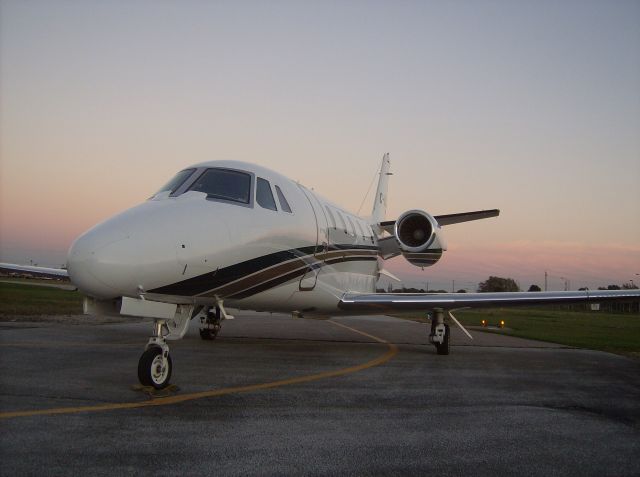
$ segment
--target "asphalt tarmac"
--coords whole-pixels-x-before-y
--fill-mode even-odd
[[[294,319],[280,315],[240,314],[235,320],[225,322],[216,342],[201,341],[195,322],[184,340],[171,343],[174,391],[166,398],[153,398],[135,389],[137,363],[151,328],[149,323],[86,325],[0,323],[0,475],[30,475],[443,475],[640,476],[640,362],[615,355],[477,332],[471,342],[455,331],[450,356],[438,356],[426,339],[426,325],[384,317],[335,318],[331,322]]]

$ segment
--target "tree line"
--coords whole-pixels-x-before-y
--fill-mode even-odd
[[[479,283],[477,292],[484,293],[507,292],[520,292],[521,290],[518,284],[514,279],[494,276],[490,276],[487,280]],[[640,311],[640,303],[636,302],[632,303],[610,303],[602,304],[600,308],[602,311],[619,312],[629,312],[636,313]],[[403,286],[399,288],[393,288],[391,283],[386,290],[381,288],[376,290],[381,293],[428,293],[437,294],[448,293],[448,291],[443,289],[435,290],[426,290],[418,288],[408,287]],[[613,290],[638,289],[638,286],[633,283],[626,283],[621,285],[611,284],[607,286],[598,287],[598,290]],[[590,304],[582,305],[562,305],[571,309],[577,308],[586,310],[590,309]],[[533,284],[529,287],[528,292],[541,292],[542,290],[539,285]],[[466,290],[460,289],[456,293],[466,293]],[[585,287],[579,290],[587,290]]]

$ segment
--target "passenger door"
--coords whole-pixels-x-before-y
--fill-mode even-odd
[[[310,291],[314,289],[316,285],[318,275],[324,263],[326,253],[328,250],[328,228],[327,219],[322,205],[313,192],[301,185],[298,185],[308,200],[315,217],[317,234],[315,247],[313,257],[308,260],[308,266],[306,272],[302,277],[299,283],[299,291]]]

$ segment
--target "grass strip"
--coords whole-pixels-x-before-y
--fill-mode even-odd
[[[622,314],[599,312],[549,310],[541,308],[512,309],[500,308],[498,309],[466,310],[456,313],[456,317],[466,326],[480,325],[483,318],[490,325],[497,325],[501,320],[505,320],[505,329],[492,331],[530,339],[552,342],[580,348],[594,349],[622,354],[640,353],[640,314]]]
[[[9,283],[0,283],[0,316],[41,315],[72,315],[83,314],[83,296],[78,292],[48,287]]]

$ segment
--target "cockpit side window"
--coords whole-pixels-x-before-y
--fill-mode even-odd
[[[178,173],[167,183],[156,192],[156,195],[162,192],[168,191],[172,194],[188,179],[195,170],[196,169],[186,169]]]
[[[256,200],[258,204],[262,207],[267,209],[276,211],[277,209],[273,194],[271,190],[270,183],[266,180],[262,178],[258,177],[257,179]]]
[[[289,213],[292,213],[292,210],[289,204],[279,186],[275,185],[276,190],[276,194],[277,193],[280,204],[282,210]]]
[[[250,174],[243,172],[233,170],[221,169],[208,169],[197,179],[189,189],[191,191],[203,192],[207,194],[207,198],[218,199],[245,204],[250,204],[252,178]]]

